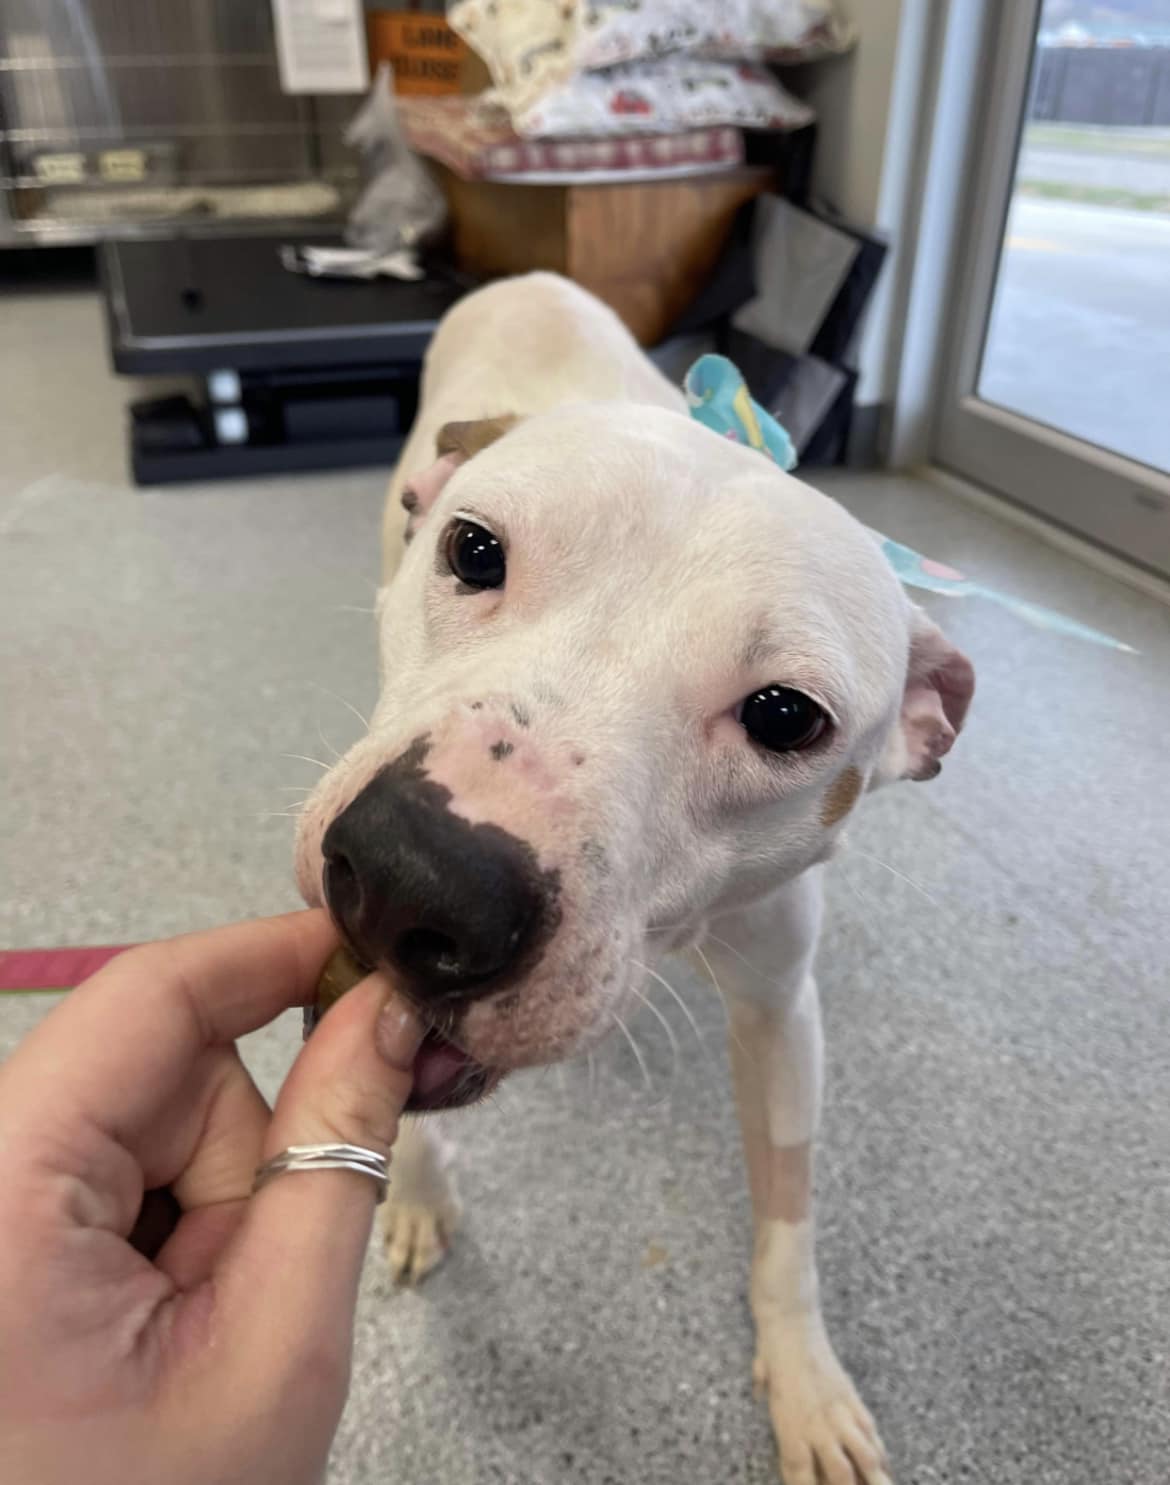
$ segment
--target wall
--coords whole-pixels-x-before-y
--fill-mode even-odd
[[[813,180],[814,192],[856,224],[877,229],[888,238],[891,250],[865,322],[856,357],[860,373],[857,402],[863,407],[881,407],[892,394],[896,373],[898,331],[896,311],[901,264],[899,250],[912,211],[913,167],[917,147],[934,0],[839,0],[840,11],[855,23],[860,37],[852,54],[808,67],[796,87],[818,110],[818,151]]]
[[[852,53],[808,68],[800,90],[818,111],[818,148],[814,176],[814,190],[850,218],[865,225],[878,225],[878,207],[888,114],[896,63],[899,28],[905,0],[839,0],[838,9],[857,26],[860,40]]]

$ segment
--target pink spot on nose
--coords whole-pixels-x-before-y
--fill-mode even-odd
[[[923,572],[928,575],[950,580],[965,581],[965,574],[954,568],[931,559],[923,557],[921,564]]]
[[[739,434],[733,429],[725,430],[725,437],[732,441],[739,441]]]

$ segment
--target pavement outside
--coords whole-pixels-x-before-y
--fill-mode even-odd
[[[1170,215],[1016,195],[1012,205],[979,384],[981,398],[1161,470],[1170,470],[1170,422],[1167,387],[1170,380]],[[1170,190],[1170,166],[1161,167]]]
[[[828,1097],[819,1179],[823,1292],[831,1333],[882,1427],[904,1485],[1163,1485],[1170,1456],[1170,1099],[1170,915],[1167,910],[1170,611],[925,482],[891,477],[814,477],[875,526],[1002,588],[1054,605],[1139,647],[1126,657],[1034,630],[994,607],[938,599],[935,609],[980,672],[969,730],[936,783],[892,789],[865,802],[830,881],[830,917],[819,969],[827,1011]],[[375,686],[372,604],[384,471],[138,493],[124,475],[121,387],[108,377],[93,293],[0,296],[0,399],[6,428],[0,470],[0,842],[0,943],[34,946],[141,938],[293,906],[288,801],[318,770],[283,754],[328,756],[351,739]],[[394,1293],[375,1245],[363,1281],[351,1401],[334,1452],[329,1485],[765,1485],[776,1473],[765,1409],[751,1398],[747,1302],[748,1205],[722,1044],[723,1010],[710,985],[682,967],[668,971],[698,1020],[698,1037],[664,996],[681,1050],[676,1068],[663,1028],[647,1014],[634,1025],[653,1083],[646,1093],[628,1046],[609,1043],[595,1062],[515,1080],[491,1106],[456,1122],[467,1223],[447,1264],[417,1293]],[[297,1016],[249,1039],[244,1054],[270,1093],[298,1048]],[[49,996],[0,999],[0,1053],[50,1008]]]

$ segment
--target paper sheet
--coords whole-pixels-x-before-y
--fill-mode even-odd
[[[361,0],[272,0],[281,88],[288,94],[364,92],[369,84],[368,57]]]

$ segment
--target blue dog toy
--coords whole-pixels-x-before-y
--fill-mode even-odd
[[[719,435],[757,450],[787,473],[796,467],[797,455],[790,436],[776,419],[751,398],[742,374],[728,358],[708,353],[694,363],[683,380],[690,416]],[[887,560],[903,585],[952,597],[980,596],[998,604],[1038,627],[1124,652],[1137,653],[1133,647],[1056,612],[976,583],[954,568],[935,561],[875,532]]]

